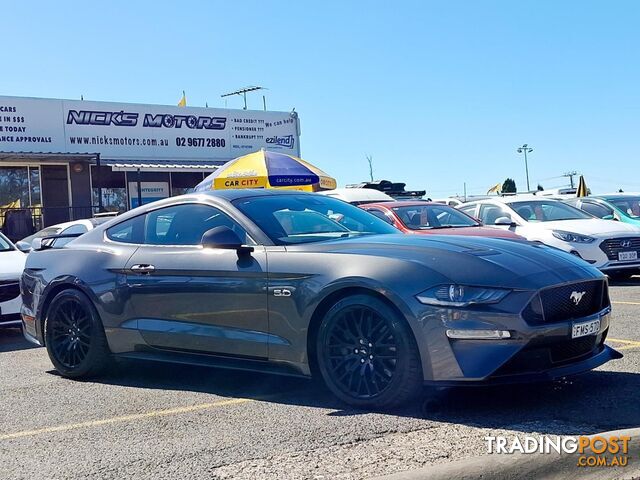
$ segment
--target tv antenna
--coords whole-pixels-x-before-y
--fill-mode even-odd
[[[570,171],[563,174],[562,177],[568,177],[570,180],[570,184],[571,188],[574,188],[574,182],[573,177],[577,175],[577,172],[575,171]]]
[[[237,95],[242,96],[244,101],[244,105],[243,109],[247,111],[247,106],[246,93],[261,90],[265,90],[265,87],[257,86],[247,86],[249,87],[242,88],[238,90],[221,95],[221,98]]]

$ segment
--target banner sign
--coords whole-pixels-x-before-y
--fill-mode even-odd
[[[99,102],[0,96],[0,152],[77,153],[100,153],[104,158],[117,159],[217,160],[225,161],[263,148],[299,156],[299,121],[296,114],[277,112]]]
[[[169,197],[170,195],[168,182],[140,182],[142,205],[146,204]],[[136,208],[138,206],[138,193],[137,182],[129,182],[129,188],[130,208]]]

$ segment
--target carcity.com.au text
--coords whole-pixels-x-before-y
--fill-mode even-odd
[[[598,435],[592,436],[529,436],[508,438],[504,436],[485,436],[489,454],[550,454],[555,453],[578,454],[576,465],[580,467],[625,467],[628,463],[629,443],[631,436],[602,436]]]

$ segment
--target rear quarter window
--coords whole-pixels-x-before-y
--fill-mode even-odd
[[[141,216],[134,217],[111,227],[106,232],[107,238],[115,242],[126,243],[143,243],[144,221],[144,215],[139,215]]]

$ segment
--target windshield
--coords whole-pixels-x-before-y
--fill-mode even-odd
[[[363,235],[398,233],[396,229],[374,216],[348,203],[325,196],[307,195],[278,195],[238,199],[232,203],[256,224],[276,245],[298,244]]]
[[[621,197],[607,198],[606,200],[610,203],[629,216],[633,218],[640,218],[640,196],[635,197]]]
[[[393,210],[407,228],[415,230],[423,230],[447,228],[454,228],[480,226],[479,223],[465,214],[451,207],[444,205],[415,205],[411,206],[394,207]]]
[[[574,207],[558,201],[551,200],[549,201],[526,201],[514,202],[509,204],[512,209],[525,220],[529,222],[539,222],[582,219],[592,219],[592,216]]]
[[[0,252],[3,251],[9,251],[14,250],[14,248],[10,241],[1,233],[0,234]]]
[[[27,237],[22,239],[21,241],[31,244],[35,238],[42,238],[48,236],[57,235],[63,229],[58,226],[52,226],[43,229]]]

